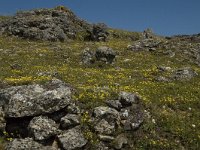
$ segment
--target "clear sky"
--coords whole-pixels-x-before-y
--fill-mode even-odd
[[[200,0],[0,0],[0,15],[14,14],[18,10],[26,10],[36,8],[51,8],[60,5],[64,5],[74,11],[79,17],[88,21],[92,23],[102,22],[106,23],[109,27],[119,28],[134,31],[142,31],[147,28],[152,28],[155,33],[162,35],[188,34],[200,33]]]

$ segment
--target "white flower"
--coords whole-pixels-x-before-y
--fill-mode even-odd
[[[152,123],[156,124],[154,123],[156,123],[155,119],[152,119]]]
[[[195,128],[197,126],[194,124],[192,124],[192,127]]]

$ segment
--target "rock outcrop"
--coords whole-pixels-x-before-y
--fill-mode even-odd
[[[23,11],[19,12],[14,16],[7,19],[1,23],[0,24],[0,33],[5,33],[9,35],[12,35],[32,40],[36,40],[59,41],[63,41],[61,42],[71,39],[78,39],[78,38],[96,41],[105,41],[108,37],[107,26],[104,24],[96,24],[94,25],[90,24],[83,20],[77,17],[72,11],[67,8],[64,7],[64,6],[60,6],[53,9],[40,9],[28,11]]]
[[[70,104],[72,89],[68,86],[59,80],[52,80],[52,81],[48,83],[45,85],[37,85],[39,84],[32,85],[16,86],[1,90],[0,95],[1,103],[3,103],[5,115],[10,118],[13,117],[17,118],[18,117],[34,116],[43,114],[50,113],[57,111],[69,105]]]
[[[1,104],[0,115],[0,124],[1,122],[0,130],[1,132],[6,131],[13,139],[7,145],[6,149],[9,150],[39,149],[44,150],[49,149],[55,150],[59,149],[70,150],[82,149],[84,150],[91,149],[90,144],[89,145],[91,139],[86,136],[89,128],[94,133],[100,142],[96,146],[97,149],[121,149],[128,144],[128,139],[124,131],[129,132],[133,132],[140,127],[143,122],[144,117],[143,114],[143,108],[140,102],[141,99],[133,93],[121,92],[119,94],[119,98],[115,100],[110,100],[106,101],[106,105],[93,108],[92,113],[88,114],[89,120],[88,124],[83,122],[84,113],[88,111],[83,108],[81,109],[79,105],[74,103],[72,99],[71,100],[72,89],[69,85],[57,79],[54,79],[43,85],[35,84],[31,85],[15,86],[0,90],[0,100]],[[120,130],[120,134],[115,134],[119,132]]]

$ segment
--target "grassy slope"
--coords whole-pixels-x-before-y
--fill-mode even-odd
[[[73,98],[84,103],[88,109],[98,105],[107,99],[115,97],[119,91],[123,91],[136,92],[141,96],[148,115],[142,127],[131,135],[133,139],[131,149],[198,149],[200,146],[200,124],[199,120],[200,116],[200,93],[200,75],[190,81],[179,81],[166,83],[156,82],[152,79],[159,73],[156,67],[161,65],[175,68],[187,66],[191,66],[200,74],[200,68],[194,65],[184,61],[181,55],[177,55],[171,58],[163,54],[161,49],[155,52],[138,52],[136,53],[126,50],[127,45],[132,43],[129,37],[138,37],[137,33],[132,33],[116,30],[111,30],[123,38],[118,38],[112,39],[105,43],[76,41],[63,43],[36,42],[7,37],[0,37],[0,80],[3,87],[5,84],[12,85],[17,85],[28,84],[36,82],[44,82],[51,79],[54,76],[74,86],[78,90]],[[94,49],[102,45],[106,45],[112,48],[118,52],[118,56],[116,61],[113,65],[109,65],[101,67],[97,64],[89,67],[80,64],[80,55],[83,49],[87,47]],[[22,67],[18,70],[10,68],[13,64],[17,64]]]

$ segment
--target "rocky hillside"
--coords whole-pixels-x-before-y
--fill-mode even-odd
[[[85,21],[80,19],[70,10],[69,9],[62,6],[60,6],[53,9],[41,9],[29,11],[24,11],[16,13],[16,15],[5,21],[3,21],[0,25],[2,34],[3,33],[5,33],[9,35],[13,35],[24,38],[34,40],[38,40],[59,41],[64,41],[70,39],[78,39],[76,38],[91,40],[105,40],[107,36],[106,28],[108,28],[103,24],[98,24],[94,25],[90,24]]]
[[[15,16],[7,17],[0,17],[0,149],[13,150],[41,149],[64,150],[75,150],[79,149],[88,150],[129,150],[156,149],[160,150],[179,149],[183,150],[192,149],[196,150],[200,148],[200,93],[200,47],[199,34],[193,35],[181,35],[170,37],[157,36],[149,28],[143,32],[132,32],[109,28],[103,23],[92,24],[80,19],[71,11],[62,6],[51,9],[41,9],[19,12]]]

